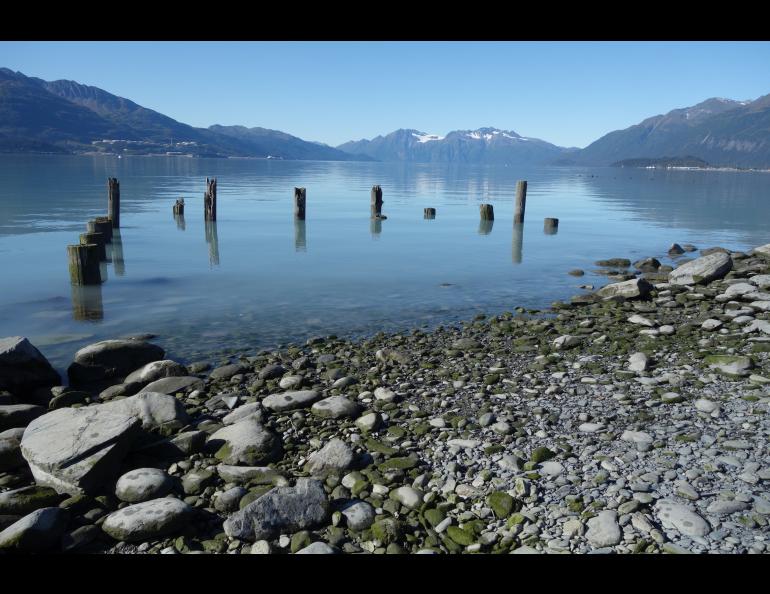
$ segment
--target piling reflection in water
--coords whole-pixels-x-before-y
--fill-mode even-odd
[[[209,220],[211,219],[205,221],[205,233],[206,243],[208,244],[210,265],[213,266],[218,266],[220,263],[219,247],[218,238],[217,224],[216,220]]]
[[[370,232],[373,239],[378,239],[381,233],[382,229],[382,220],[378,218],[371,218],[370,221]]]
[[[80,321],[87,321],[102,320],[104,316],[102,297],[102,289],[101,285],[72,285],[72,311],[73,319]]]
[[[306,233],[306,221],[302,219],[296,218],[294,220],[294,239],[295,251],[300,252],[307,252]]]
[[[113,229],[113,234],[111,243],[107,245],[108,261],[112,261],[116,276],[125,276],[125,268],[123,252],[123,247],[120,229]]]
[[[179,230],[184,231],[186,230],[186,225],[185,218],[184,214],[174,214],[174,219]]]
[[[106,261],[102,261],[99,263],[101,282],[103,283],[107,281],[108,279],[108,266]]]
[[[494,223],[494,219],[481,219],[479,223],[478,234],[482,235],[486,235],[490,234],[493,228]]]
[[[523,233],[523,223],[513,224],[512,245],[512,262],[519,265],[522,261]]]

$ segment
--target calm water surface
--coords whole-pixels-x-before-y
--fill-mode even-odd
[[[654,256],[670,264],[666,251],[672,242],[745,249],[770,242],[770,173],[659,171],[604,168],[522,168],[494,166],[153,158],[69,157],[0,155],[0,336],[25,335],[62,371],[78,348],[95,340],[151,331],[171,357],[189,361],[237,350],[248,352],[330,333],[345,336],[428,327],[472,317],[476,312],[499,313],[520,306],[538,308],[579,293],[578,284],[602,285],[607,279],[592,273],[597,258]],[[121,228],[102,273],[108,278],[100,287],[80,289],[70,287],[65,246],[76,242],[88,219],[106,214],[106,178],[118,176],[121,186]],[[202,218],[205,176],[218,177],[218,221],[207,226]],[[513,227],[513,199],[517,179],[529,180],[525,225],[517,233]],[[369,220],[369,191],[375,183],[383,187],[385,222]],[[292,207],[294,185],[307,187],[307,221],[295,224]],[[480,225],[478,204],[493,203],[496,219],[492,225]],[[543,217],[559,217],[558,234],[548,235],[543,232]],[[171,205],[181,196],[186,204],[184,220],[174,220]],[[436,207],[436,220],[423,220],[424,207]],[[566,275],[574,267],[587,270],[582,279]]]

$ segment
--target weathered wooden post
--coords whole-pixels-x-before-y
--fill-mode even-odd
[[[120,187],[117,178],[108,178],[108,218],[110,219],[113,228],[120,228]]]
[[[559,218],[544,218],[544,233],[551,235],[556,234],[558,231]]]
[[[217,188],[217,181],[215,177],[211,179],[207,178],[206,181],[207,189],[204,195],[204,219],[208,221],[216,221],[216,207],[217,198],[216,194]]]
[[[493,205],[489,204],[480,204],[480,214],[481,220],[494,220],[494,214]]]
[[[95,244],[99,247],[99,256],[101,262],[107,259],[106,248],[106,244],[103,233],[95,233],[87,232],[79,235],[80,245]]]
[[[76,285],[72,285],[72,299],[73,319],[81,321],[96,320],[100,320],[104,317],[101,285],[86,286]]]
[[[123,252],[123,247],[121,233],[119,229],[115,229],[113,233],[112,241],[110,245],[111,253],[114,269],[116,276],[125,276],[125,266]]]
[[[294,187],[294,214],[295,218],[301,220],[305,220],[306,194],[306,188],[300,188]]]
[[[383,202],[382,195],[382,188],[378,185],[372,186],[371,195],[371,219],[378,219],[383,218],[381,212]]]
[[[184,215],[184,208],[185,204],[184,202],[184,198],[181,198],[177,199],[173,207],[173,214],[176,215]]]
[[[299,252],[303,252],[307,251],[306,236],[306,223],[304,219],[295,218],[294,223],[295,237],[294,241],[295,245],[295,251]]]
[[[424,219],[435,219],[436,215],[436,209],[434,208],[425,208],[424,211]]]
[[[105,243],[111,242],[113,235],[113,230],[112,221],[107,217],[97,217],[94,219],[87,222],[87,231],[90,233],[102,233],[104,237]]]
[[[515,202],[514,219],[514,224],[522,223],[524,222],[526,201],[527,185],[526,179],[517,181]]]
[[[523,223],[519,223],[513,225],[512,246],[512,259],[513,263],[518,264],[522,262],[523,233]]]
[[[215,220],[207,220],[205,223],[205,235],[209,250],[210,265],[214,266],[220,264],[219,248],[218,239],[217,224]]]
[[[73,285],[92,285],[101,283],[100,261],[99,259],[100,253],[98,244],[81,244],[79,245],[68,245],[67,248],[70,278]]]

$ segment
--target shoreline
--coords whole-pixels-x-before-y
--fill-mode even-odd
[[[392,553],[762,553],[768,551],[765,540],[770,504],[767,499],[770,386],[770,257],[733,252],[728,256],[716,249],[697,259],[731,263],[708,284],[671,284],[651,259],[638,262],[650,284],[631,278],[530,316],[524,311],[474,319],[424,332],[418,329],[351,340],[329,337],[310,338],[304,344],[221,360],[213,372],[203,364],[125,365],[126,372],[104,380],[100,390],[47,390],[61,408],[47,414],[76,415],[80,405],[129,408],[138,397],[154,412],[144,429],[154,436],[152,443],[131,449],[86,496],[72,497],[36,483],[22,464],[0,475],[0,515],[24,516],[32,498],[44,509],[67,509],[68,523],[60,529],[64,550],[122,553],[290,553],[299,552]],[[114,481],[131,469],[155,467],[168,490],[137,504]],[[170,498],[176,502],[153,532],[138,532],[122,509],[158,506]],[[86,374],[95,372],[86,357],[78,363]],[[123,381],[130,368],[144,378]],[[0,547],[12,546],[1,532]],[[269,502],[289,511],[272,512]],[[147,346],[156,361],[164,356]]]

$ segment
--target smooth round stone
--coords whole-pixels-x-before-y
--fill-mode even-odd
[[[423,502],[424,494],[420,491],[409,486],[402,486],[390,492],[389,497],[394,500],[411,509],[416,509]]]
[[[361,411],[361,406],[354,402],[342,396],[333,396],[314,403],[311,408],[311,412],[316,415],[323,418],[331,418],[336,419],[346,417],[354,417]]]
[[[659,333],[665,335],[672,335],[676,332],[674,326],[670,325],[663,325],[658,328]]]
[[[315,390],[305,390],[303,391],[295,391],[278,394],[273,394],[268,396],[262,400],[262,405],[276,412],[306,408],[321,398],[321,393]]]
[[[364,501],[355,501],[343,507],[340,511],[346,519],[348,528],[355,531],[365,530],[371,526],[375,518],[375,510],[370,504]]]
[[[303,377],[298,375],[289,375],[281,378],[279,382],[279,386],[281,389],[292,390],[300,387],[303,381]]]
[[[504,421],[499,421],[491,425],[491,429],[496,433],[503,435],[507,435],[507,434],[511,433],[512,429],[510,424]]]
[[[112,537],[120,541],[134,542],[153,539],[172,534],[186,528],[193,513],[193,508],[183,501],[172,498],[159,498],[128,506],[108,515],[102,525],[103,530]]]
[[[586,537],[590,544],[597,548],[607,547],[616,545],[621,541],[622,535],[620,527],[617,520],[617,512],[613,510],[605,510],[600,512],[597,516],[589,519],[587,523],[588,529]]]
[[[271,554],[272,550],[269,541],[265,540],[259,540],[254,543],[251,548],[250,553],[253,554]]]
[[[736,512],[745,510],[749,507],[747,503],[740,501],[732,500],[734,501],[718,500],[713,502],[708,506],[706,511],[711,514],[724,515],[728,515]]]
[[[315,542],[296,552],[296,554],[337,554],[339,551],[326,543],[320,542]]]
[[[375,412],[371,412],[361,416],[355,421],[355,425],[361,430],[365,432],[370,432],[375,430],[379,425],[381,421],[381,418],[379,414]]]
[[[697,399],[694,404],[695,408],[701,412],[710,413],[719,408],[719,404],[707,399]]]
[[[375,388],[374,395],[375,399],[380,401],[387,402],[393,402],[396,398],[395,392],[389,389],[381,387]]]
[[[240,486],[236,486],[220,494],[214,502],[214,508],[218,511],[225,513],[238,511],[240,499],[247,494],[248,490]]]
[[[136,503],[165,496],[171,489],[173,485],[173,479],[161,470],[153,468],[140,468],[126,473],[119,478],[116,485],[116,495],[120,500],[131,503]]]
[[[583,423],[578,427],[578,431],[585,433],[594,433],[603,430],[605,426],[603,423]]]
[[[58,542],[66,527],[70,515],[66,510],[56,507],[46,507],[35,511],[23,517],[0,532],[0,549],[13,550],[27,552],[40,552],[50,548]]]
[[[539,471],[543,474],[554,477],[562,474],[565,470],[562,464],[554,461],[548,461],[541,463]]]

